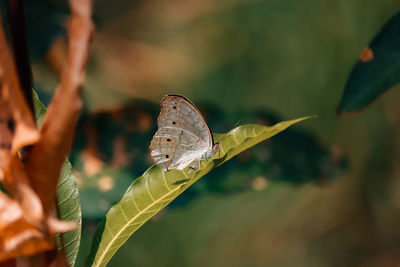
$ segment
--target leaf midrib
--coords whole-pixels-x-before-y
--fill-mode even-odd
[[[105,257],[109,248],[110,248],[117,238],[128,226],[133,221],[139,216],[145,212],[155,204],[159,202],[166,197],[178,190],[179,190],[180,187],[176,187],[176,188],[172,190],[167,194],[159,198],[151,204],[142,210],[124,225],[121,229],[110,241],[106,247],[98,260],[94,262],[96,262],[100,263],[98,264],[95,263],[94,266],[100,266],[100,265],[102,261]]]

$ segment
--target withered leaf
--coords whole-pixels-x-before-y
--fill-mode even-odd
[[[91,0],[71,0],[71,17],[69,23],[69,51],[67,63],[62,73],[61,82],[46,114],[40,129],[36,128],[33,118],[22,94],[14,63],[8,48],[1,23],[0,25],[0,179],[10,196],[0,192],[0,261],[16,257],[33,255],[46,250],[55,251],[55,242],[54,233],[69,231],[77,227],[75,223],[60,221],[54,218],[56,191],[61,168],[71,147],[75,125],[82,104],[80,89],[84,74],[84,69],[88,53],[88,47],[93,26],[91,20]],[[47,265],[66,263],[64,255],[57,252],[57,257]],[[24,154],[24,163],[19,153],[20,149],[29,145]]]
[[[85,0],[70,0],[71,16],[68,27],[69,41],[69,53],[67,63],[62,73],[61,82],[50,104],[40,129],[41,138],[29,151],[26,158],[26,166],[31,179],[32,185],[42,201],[45,214],[50,215],[54,212],[54,199],[58,182],[58,179],[62,165],[71,148],[75,126],[82,104],[82,100],[80,94],[80,87],[83,80],[85,63],[88,55],[88,47],[93,26],[91,19],[91,1]]]
[[[1,261],[22,255],[31,255],[39,251],[48,250],[54,246],[54,240],[46,232],[42,231],[41,227],[32,223],[28,215],[25,214],[18,202],[11,199],[6,195],[0,191],[0,261]]]

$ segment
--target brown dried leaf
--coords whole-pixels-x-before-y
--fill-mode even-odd
[[[62,73],[61,82],[49,107],[43,121],[40,131],[41,135],[41,139],[32,147],[27,155],[26,166],[31,178],[32,185],[40,197],[42,201],[45,213],[51,216],[54,210],[54,199],[61,167],[71,147],[75,127],[82,104],[80,93],[80,87],[83,80],[85,63],[88,55],[88,47],[93,26],[91,19],[91,1],[87,0],[71,0],[71,16],[68,29],[69,39],[69,53],[67,63]]]
[[[32,113],[30,111],[21,92],[17,74],[15,70],[15,65],[9,52],[5,38],[1,21],[0,22],[0,91],[0,124],[2,124],[0,135],[2,138],[0,139],[2,147],[6,146],[11,148],[10,153],[15,155],[20,148],[33,144],[39,140],[39,133],[36,128]]]
[[[11,195],[12,199],[0,191],[0,261],[23,255],[32,255],[38,251],[42,251],[50,248],[54,246],[54,238],[49,235],[45,224],[43,211],[41,202],[35,191],[31,187],[29,179],[18,152],[23,147],[27,145],[31,145],[38,141],[39,137],[39,133],[33,120],[33,116],[28,107],[22,94],[13,61],[6,42],[2,26],[0,21],[0,179],[5,187]]]
[[[2,26],[0,23],[0,180],[11,195],[11,198],[0,191],[0,262],[14,257],[29,256],[45,250],[54,251],[55,245],[54,233],[69,231],[77,227],[76,223],[63,222],[53,218],[54,214],[56,191],[61,167],[71,146],[75,126],[81,106],[80,87],[83,79],[85,62],[88,54],[88,47],[90,36],[93,26],[90,18],[91,14],[91,0],[71,0],[72,14],[69,27],[69,50],[68,61],[61,78],[61,83],[44,119],[41,129],[37,130],[31,113],[22,94],[14,64],[6,43]],[[58,266],[65,261],[65,254],[51,261]],[[21,148],[30,145],[31,147],[25,150],[24,164],[18,152]]]
[[[51,217],[50,216],[47,220],[47,226],[50,232],[53,233],[59,233],[68,232],[76,229],[79,225],[77,222],[71,221],[65,221],[59,220],[55,218]]]
[[[10,164],[3,169],[4,173],[4,184],[16,201],[20,203],[21,207],[24,211],[25,214],[29,219],[30,217],[33,224],[35,220],[38,223],[44,220],[44,216],[41,202],[39,198],[36,193],[32,189],[30,184],[24,167],[18,154],[16,154],[10,159]]]
[[[6,195],[0,191],[0,261],[24,255],[31,255],[37,253],[37,251],[41,251],[51,249],[54,245],[54,239],[44,231],[42,225],[35,226],[30,221],[29,215],[26,215],[24,211],[21,207],[18,202],[11,199]]]

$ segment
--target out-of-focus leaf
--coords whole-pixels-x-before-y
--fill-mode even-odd
[[[338,110],[342,114],[352,112],[362,109],[391,87],[400,82],[400,13],[398,13],[392,18],[391,18],[360,56],[359,60],[353,69],[348,79]]]
[[[70,265],[73,267],[78,253],[81,235],[81,222],[82,218],[79,194],[75,178],[72,172],[72,168],[70,162],[66,161],[62,169],[57,190],[57,197],[62,220],[69,221],[73,221],[79,223],[79,226],[76,230],[69,232],[63,234],[65,249],[67,258]],[[40,124],[46,112],[45,108],[38,98],[34,91],[34,104],[37,123]],[[59,246],[62,245],[58,241]]]
[[[299,119],[282,122],[270,127],[259,125],[245,125],[235,128],[226,135],[215,134],[215,140],[223,139],[220,142],[220,149],[212,159],[202,163],[200,169],[192,173],[185,171],[173,170],[166,172],[162,171],[158,166],[154,165],[147,170],[143,175],[135,180],[127,190],[121,201],[110,209],[105,218],[99,225],[92,243],[92,249],[87,261],[87,265],[98,266],[105,266],[116,252],[126,241],[129,237],[147,221],[165,207],[173,200],[195,182],[214,168],[228,160],[239,153],[260,142],[284,130],[288,127],[307,118],[301,118]]]
[[[66,256],[70,265],[73,267],[78,253],[80,243],[81,235],[81,224],[82,216],[81,211],[79,194],[75,178],[72,172],[72,168],[71,164],[67,161],[64,165],[61,171],[60,179],[57,191],[58,202],[61,215],[61,219],[64,221],[74,221],[79,223],[79,226],[76,230],[69,232],[63,234]]]
[[[35,113],[36,121],[38,125],[40,125],[46,113],[46,108],[43,104],[39,99],[38,96],[34,90],[33,92],[33,98]]]

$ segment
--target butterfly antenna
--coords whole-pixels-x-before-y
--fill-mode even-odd
[[[224,134],[216,143],[219,143],[226,138],[230,136],[230,134],[228,133]],[[240,120],[236,122],[232,128],[233,129],[237,127],[242,121],[243,120]]]
[[[233,127],[234,128],[236,128],[242,121],[243,120],[238,120],[240,121],[237,121]]]
[[[216,143],[217,145],[219,143],[226,138],[229,137],[230,134],[228,133],[224,134]]]

